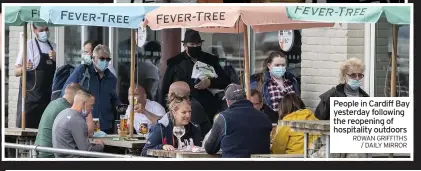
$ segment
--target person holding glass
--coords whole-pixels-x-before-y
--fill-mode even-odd
[[[350,58],[343,63],[340,68],[340,82],[337,86],[332,88],[326,92],[319,96],[320,97],[320,101],[315,111],[316,117],[320,120],[330,120],[330,97],[370,97],[364,90],[360,88],[362,85],[362,80],[364,77],[365,66],[361,60],[356,58]]]
[[[263,67],[264,71],[260,73],[255,74],[251,76],[251,89],[256,89],[262,93],[264,103],[270,107],[277,112],[278,110],[279,102],[283,97],[285,95],[289,93],[294,93],[300,96],[300,89],[299,84],[295,76],[291,73],[286,70],[287,64],[287,56],[280,52],[272,52],[264,61]]]
[[[186,97],[179,97],[174,93],[169,94],[168,103],[170,122],[166,125],[159,123],[152,127],[148,138],[146,143],[141,153],[142,156],[147,156],[147,150],[151,149],[172,150],[176,149],[180,150],[183,148],[183,144],[187,146],[188,145],[201,146],[202,137],[201,132],[199,126],[194,124],[190,122],[191,116],[191,104],[190,100]]]

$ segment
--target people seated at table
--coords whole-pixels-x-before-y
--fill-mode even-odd
[[[362,84],[362,79],[364,78],[365,66],[361,60],[357,58],[351,58],[342,63],[340,68],[340,72],[339,79],[340,83],[335,87],[333,87],[329,90],[318,97],[320,97],[320,101],[315,111],[316,117],[320,120],[330,120],[330,97],[369,97],[369,95],[361,88]]]
[[[147,156],[147,152],[149,149],[174,150],[178,147],[179,143],[177,138],[173,134],[173,127],[179,127],[184,128],[185,132],[181,138],[180,142],[188,142],[193,141],[194,146],[201,146],[202,137],[199,126],[190,122],[191,116],[191,103],[189,99],[185,97],[181,97],[177,96],[173,91],[169,96],[167,105],[169,110],[168,114],[170,118],[167,124],[163,123],[159,123],[153,126],[150,133],[146,143],[141,153],[142,156]]]
[[[192,111],[191,118],[191,122],[199,125],[201,129],[202,137],[203,137],[208,133],[212,126],[211,122],[210,122],[208,117],[202,106],[194,97],[190,96],[190,90],[189,85],[185,82],[181,81],[177,81],[170,85],[169,93],[175,93],[177,96],[182,97],[189,97],[189,98],[191,102]],[[157,122],[164,123],[168,123],[169,121],[168,115],[165,115],[162,119]]]
[[[268,116],[272,123],[277,123],[279,118],[279,117],[278,113],[273,110],[267,105],[263,102],[263,98],[261,92],[255,89],[254,88],[251,92],[251,96],[250,100],[253,104],[254,107],[258,110],[264,113]]]
[[[52,129],[54,121],[58,114],[62,111],[72,106],[76,92],[83,88],[79,84],[75,83],[71,83],[66,87],[64,96],[55,100],[50,102],[42,115],[38,128],[38,131],[35,142],[35,145],[43,147],[53,147],[52,140]],[[55,157],[53,153],[43,152],[39,152],[36,158],[53,158]],[[93,133],[93,127],[91,127],[91,133]]]
[[[279,126],[274,137],[273,142],[271,149],[271,152],[275,154],[304,154],[304,132],[296,132],[292,131],[290,127],[286,126]],[[281,120],[287,120],[291,121],[296,120],[318,120],[312,111],[308,109],[306,109],[305,105],[301,99],[294,93],[289,94],[285,95],[279,104],[279,114]],[[310,134],[308,138],[309,140],[308,147],[311,147],[312,143],[321,135],[315,134]]]
[[[286,55],[280,52],[273,52],[264,60],[263,67],[264,68],[263,72],[252,75],[250,80],[251,84],[251,89],[255,89],[259,90],[262,94],[263,98],[263,102],[277,112],[278,110],[279,101],[283,98],[283,96],[289,93],[296,93],[300,98],[300,89],[299,84],[296,78],[293,73],[287,71],[286,68],[288,63]]]
[[[272,129],[272,124],[269,118],[263,113],[254,108],[252,103],[246,98],[246,94],[243,88],[239,85],[235,84],[231,84],[226,89],[224,98],[228,106],[228,109],[220,113],[218,117],[216,118],[208,138],[204,145],[206,152],[210,154],[216,154],[221,148],[222,152],[222,157],[227,158],[249,158],[253,154],[270,154],[270,133]]]
[[[132,89],[130,87],[129,90],[129,105],[127,110],[126,111],[126,115],[130,120],[130,113],[133,106],[134,106],[134,112],[135,110],[134,119],[134,128],[137,133],[145,133],[145,132],[141,131],[140,129],[142,124],[147,126],[144,128],[150,129],[153,124],[156,124],[157,120],[161,118],[162,116],[166,114],[165,108],[162,106],[157,102],[149,100],[147,94],[148,94],[145,90],[142,85],[137,85],[135,89],[134,90],[134,94],[132,95],[130,90]],[[134,103],[130,100],[133,95],[134,97]]]
[[[101,140],[95,140],[94,144],[90,144],[88,133],[88,128],[85,120],[88,115],[92,115],[91,113],[95,102],[95,98],[92,94],[87,91],[82,89],[76,93],[72,107],[64,110],[58,114],[54,122],[52,130],[53,131],[52,138],[53,148],[65,149],[100,152],[103,151],[104,146],[104,142]],[[69,154],[65,154],[55,153],[56,158],[76,158],[80,156]]]

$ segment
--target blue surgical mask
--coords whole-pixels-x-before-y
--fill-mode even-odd
[[[49,36],[47,31],[43,31],[45,32],[39,32],[38,35],[38,40],[42,42],[47,42],[48,40],[48,36]]]
[[[108,62],[104,60],[103,61],[99,60],[96,64],[97,68],[102,71],[106,71],[104,70],[108,68]]]
[[[88,114],[84,108],[81,113],[84,118],[86,118]]]
[[[361,84],[362,84],[360,80],[349,79],[347,83],[350,87],[350,88],[354,90],[358,90],[361,86]]]
[[[279,78],[283,77],[286,71],[286,68],[281,66],[282,67],[272,67],[271,73],[274,77],[279,79]]]
[[[82,59],[85,65],[86,64],[91,64],[92,62],[92,56],[91,55],[83,54],[82,55]]]

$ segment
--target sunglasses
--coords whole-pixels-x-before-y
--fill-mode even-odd
[[[346,74],[353,79],[358,78],[356,77],[360,78],[363,78],[364,76],[364,74],[360,73],[354,73],[350,74]]]
[[[102,61],[106,60],[107,62],[111,61],[111,58],[109,57],[98,57],[99,60]]]

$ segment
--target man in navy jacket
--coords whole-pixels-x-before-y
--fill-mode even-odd
[[[226,88],[224,99],[227,101],[228,109],[220,113],[218,117],[215,120],[208,139],[204,142],[204,146],[207,153],[212,154],[216,154],[221,148],[222,152],[222,157],[227,158],[247,158],[251,156],[251,154],[270,154],[270,133],[272,129],[272,125],[270,119],[263,113],[254,108],[252,103],[246,98],[246,93],[240,85],[232,84]]]
[[[117,78],[109,71],[108,66],[109,61],[111,60],[110,55],[110,51],[108,47],[104,45],[98,45],[93,51],[93,63],[86,69],[89,73],[89,77],[85,77],[82,86],[93,94],[95,98],[95,103],[93,108],[92,113],[93,118],[99,118],[100,122],[100,129],[104,132],[108,134],[114,133],[114,124],[116,114],[115,113],[115,107],[121,103],[116,93],[116,88]],[[71,83],[81,83],[81,81],[87,73],[85,73],[85,68],[82,64],[75,68],[75,69],[71,75],[67,80],[64,87]]]

